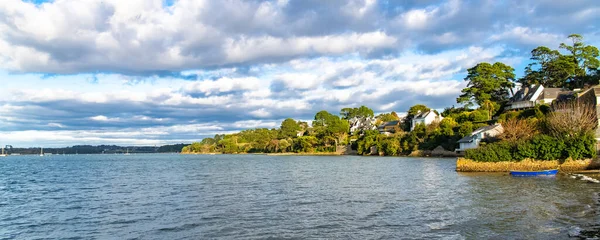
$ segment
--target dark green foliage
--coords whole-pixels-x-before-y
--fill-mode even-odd
[[[158,152],[181,152],[181,151],[183,147],[188,145],[189,144],[185,144],[181,143],[183,144],[164,145],[158,148],[157,151]]]
[[[535,136],[532,140],[530,144],[534,146],[536,151],[536,157],[531,157],[540,160],[555,160],[563,158],[563,152],[565,148],[565,144],[563,140],[552,137],[548,135],[542,135],[544,134]]]
[[[513,144],[508,142],[499,142],[485,145],[475,149],[470,149],[466,151],[465,157],[475,161],[486,162],[512,161],[514,160],[519,161],[524,159],[547,160],[564,160],[568,158],[578,160],[592,158],[596,156],[595,146],[596,142],[594,136],[588,134],[580,137],[574,137],[566,140],[558,139],[548,135],[538,135],[528,141],[521,141]]]
[[[592,158],[596,157],[596,153],[595,148],[596,141],[593,135],[587,134],[581,137],[573,137],[565,141],[565,147],[566,157],[570,157],[575,160],[583,159]]]
[[[474,149],[470,149],[466,151],[465,156],[466,158],[481,162],[493,162],[510,161],[514,161],[513,153],[515,149],[515,145],[507,142],[497,142],[499,143],[488,144],[484,146]]]
[[[462,93],[457,99],[457,103],[464,104],[467,106],[473,106],[475,105],[484,106],[484,102],[489,101],[493,103],[500,103],[508,100],[510,91],[514,86],[515,76],[513,68],[509,66],[499,62],[492,64],[483,62],[467,70],[468,74],[464,80],[469,82],[466,88],[462,89]]]
[[[537,159],[538,153],[537,155],[536,145],[529,141],[522,141],[516,143],[515,150],[516,150],[513,155],[513,158],[518,161],[526,159]]]

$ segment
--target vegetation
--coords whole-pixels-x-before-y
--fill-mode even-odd
[[[531,51],[531,63],[525,69],[525,75],[517,80],[513,67],[500,62],[492,63],[481,62],[468,69],[464,80],[468,83],[456,100],[461,107],[448,107],[442,112],[443,120],[427,125],[410,126],[412,121],[419,113],[430,111],[428,106],[419,103],[406,110],[407,115],[402,119],[394,112],[375,115],[373,110],[365,106],[341,109],[339,116],[322,110],[317,112],[311,124],[289,118],[284,120],[279,129],[253,129],[227,135],[218,135],[184,147],[182,152],[194,153],[342,153],[340,146],[346,146],[362,155],[409,155],[434,149],[440,146],[452,152],[457,146],[458,140],[469,135],[478,128],[498,122],[503,124],[504,133],[496,138],[485,139],[480,148],[466,151],[466,157],[474,161],[490,163],[504,161],[518,162],[527,159],[551,160],[582,159],[596,157],[594,131],[598,124],[596,109],[578,102],[557,103],[551,106],[539,105],[527,110],[515,111],[504,111],[516,85],[527,86],[533,84],[542,84],[546,87],[577,88],[598,83],[600,79],[598,49],[583,42],[583,37],[574,34],[569,36],[570,44],[561,43],[557,51],[541,45]],[[376,126],[390,122],[379,130]]]

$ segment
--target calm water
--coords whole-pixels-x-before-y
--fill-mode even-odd
[[[133,155],[19,156],[0,158],[0,239],[249,239],[280,238],[377,239],[426,238],[471,239],[491,238],[502,239],[563,239],[579,231],[596,227],[600,219],[598,201],[600,184],[590,184],[564,177],[548,178],[516,178],[499,174],[461,174],[454,171],[455,161],[450,159],[352,157],[266,156],[241,155],[192,156],[157,154],[153,155]]]

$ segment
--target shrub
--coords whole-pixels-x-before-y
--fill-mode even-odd
[[[502,123],[502,126],[504,130],[503,134],[500,135],[499,138],[506,141],[513,142],[519,141],[528,140],[532,138],[537,134],[538,130],[538,126],[534,120],[526,119],[521,119],[513,118],[515,119],[510,119]]]
[[[513,155],[514,155],[514,159],[518,160],[519,161],[526,159],[537,159],[538,154],[537,153],[536,149],[536,145],[534,144],[530,141],[521,141],[516,144],[516,150]]]
[[[567,154],[565,158],[569,157],[574,160],[578,160],[590,158],[595,158],[596,154],[595,147],[596,141],[593,135],[589,134],[586,134],[580,137],[574,137],[567,139],[565,146],[565,151]]]
[[[592,132],[597,126],[598,122],[593,106],[578,102],[563,102],[554,105],[553,110],[548,116],[546,125],[550,133],[555,137],[559,138],[584,136]]]
[[[513,144],[506,142],[501,142],[497,143],[489,144],[479,148],[466,150],[465,157],[472,160],[480,162],[492,162],[511,161],[515,160],[512,153],[514,150]]]
[[[592,134],[587,134],[582,136],[572,137],[565,140],[546,135],[538,135],[527,141],[520,141],[512,143],[505,141],[483,145],[476,149],[470,149],[465,152],[465,157],[474,161],[481,162],[521,161],[525,159],[548,160],[564,160],[570,158],[574,160],[588,159],[597,157],[595,148],[596,140]]]
[[[563,158],[563,152],[565,148],[565,143],[560,139],[555,138],[547,135],[536,135],[531,141],[532,145],[536,147],[536,155],[535,159],[542,160],[557,160]]]

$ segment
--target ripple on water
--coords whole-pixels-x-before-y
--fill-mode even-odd
[[[593,237],[598,233],[597,220],[600,186],[590,185],[568,178],[542,179],[514,178],[505,175],[481,174],[459,174],[454,171],[454,160],[440,159],[357,157],[282,157],[243,155],[203,156],[158,155],[131,156],[56,156],[43,160],[23,155],[0,165],[0,238],[29,239],[43,238],[56,239],[210,239],[214,238],[245,239],[317,238],[322,239],[479,239],[494,238],[563,239],[577,231],[577,236]]]

